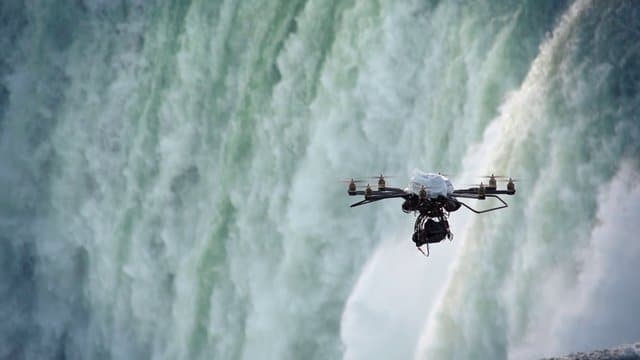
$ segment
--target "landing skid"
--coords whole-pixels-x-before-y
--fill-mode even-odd
[[[484,196],[486,197],[490,197],[498,199],[503,205],[496,207],[484,210],[477,210],[473,208],[461,201],[458,201],[459,203],[468,209],[478,214],[484,213],[501,209],[508,207],[508,204],[497,195],[489,194],[488,194]],[[464,198],[477,199],[477,197],[476,196],[454,195],[453,194],[454,197],[459,198]]]
[[[426,244],[426,248],[427,252],[425,253],[422,249],[421,247],[417,247],[417,250],[421,252],[425,257],[428,257],[429,255],[429,246],[427,242]]]

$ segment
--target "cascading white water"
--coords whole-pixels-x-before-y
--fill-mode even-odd
[[[602,234],[616,216],[636,217],[634,184],[637,179],[637,146],[640,140],[637,120],[638,94],[629,90],[627,81],[634,81],[638,68],[627,61],[638,54],[624,46],[612,48],[612,42],[637,38],[637,34],[625,34],[630,29],[622,28],[614,16],[625,10],[607,8],[600,12],[592,1],[576,1],[568,10],[544,44],[519,90],[510,95],[501,109],[501,114],[487,129],[482,149],[470,153],[490,154],[485,165],[523,175],[531,183],[523,186],[511,215],[477,220],[468,234],[465,246],[458,259],[459,264],[423,339],[421,356],[441,358],[525,358],[579,350],[578,346],[595,348],[633,340],[640,335],[640,329],[636,324],[614,332],[605,331],[618,312],[632,312],[633,306],[615,310],[606,310],[601,306],[583,308],[584,314],[595,310],[610,313],[611,320],[571,326],[560,320],[580,302],[591,302],[589,291],[607,286],[611,297],[635,292],[626,288],[624,270],[608,274],[613,280],[603,280],[600,284],[580,280],[589,274],[603,276],[607,269],[591,258],[606,258],[605,262],[613,262],[615,254],[595,245],[594,242],[615,242],[616,232]],[[622,191],[611,178],[618,170],[631,196],[613,205],[607,195]],[[625,208],[632,210],[602,215],[614,207]],[[628,251],[636,254],[635,245],[631,244]]]
[[[202,1],[144,2],[63,1],[53,4],[6,1],[0,7],[0,187],[0,236],[2,240],[0,304],[0,358],[261,358],[496,358],[540,355],[595,344],[632,341],[638,330],[637,321],[623,317],[640,293],[625,274],[633,270],[637,247],[627,245],[638,211],[639,103],[638,8],[633,2],[475,2],[311,1],[267,2]],[[400,187],[414,167],[449,173],[458,185],[489,171],[508,172],[524,179],[508,210],[475,218],[460,212],[451,215],[455,241],[435,246],[426,262],[410,243],[413,218],[400,213],[400,201],[353,209],[338,178],[389,173]],[[604,324],[578,336],[573,329]],[[580,306],[572,307],[568,297],[580,299]],[[617,331],[609,331],[619,321],[625,326]],[[594,308],[609,316],[588,314]]]

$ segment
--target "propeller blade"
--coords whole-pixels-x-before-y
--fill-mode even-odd
[[[359,183],[365,183],[366,181],[367,180],[355,179],[339,179],[341,180],[337,180],[337,182],[346,183],[352,183],[350,182]]]
[[[368,186],[375,190],[379,189],[378,188],[378,184],[376,183],[374,184],[367,184],[369,185],[357,184],[356,187],[359,188],[365,188]],[[393,187],[395,187],[389,184],[385,184],[385,188]]]
[[[482,178],[490,178],[492,177],[496,179],[504,179],[502,178],[507,179],[508,177],[509,176],[495,175],[485,175],[481,176],[478,177]]]
[[[380,179],[381,176],[385,179],[390,178],[395,178],[398,176],[390,175],[384,175],[380,174],[382,175],[373,176],[368,176],[364,178],[371,179]]]
[[[497,179],[498,182],[507,182],[511,181],[514,182],[520,182],[524,180],[520,179],[513,179],[510,178],[506,179]]]

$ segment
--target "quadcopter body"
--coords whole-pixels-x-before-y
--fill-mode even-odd
[[[454,189],[453,184],[444,174],[428,173],[415,170],[407,188],[403,189],[387,186],[384,175],[379,175],[377,190],[373,190],[369,184],[363,189],[359,191],[357,183],[365,181],[350,179],[349,183],[348,194],[352,196],[363,195],[365,199],[350,206],[355,207],[384,199],[399,198],[404,199],[402,210],[406,213],[414,213],[418,214],[414,227],[414,232],[412,239],[418,249],[422,252],[422,246],[426,244],[427,256],[429,252],[429,244],[439,242],[445,239],[452,240],[453,236],[450,230],[448,219],[450,213],[459,210],[462,206],[478,214],[505,208],[509,205],[501,199],[499,195],[515,195],[515,180],[509,178],[507,183],[506,190],[497,190],[497,182],[507,177],[493,175],[487,176],[489,184],[485,186],[482,182],[476,186],[463,189]],[[501,202],[500,206],[482,210],[477,210],[464,203],[460,199],[473,199],[484,200],[488,198],[494,198]]]

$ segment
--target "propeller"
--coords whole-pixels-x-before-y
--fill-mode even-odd
[[[383,174],[378,175],[380,176],[373,176],[367,177],[365,178],[371,179],[375,179],[377,180],[377,184],[378,190],[381,190],[387,187],[385,177]],[[386,178],[393,178],[396,176],[391,175],[390,176],[386,176]]]
[[[383,190],[388,186],[385,180],[378,177],[365,177],[365,179],[370,179],[368,178],[379,180],[376,184],[368,180],[358,179],[343,179],[337,180],[338,182],[345,183],[349,184],[349,192],[354,192],[358,190],[373,191],[378,191]]]
[[[422,186],[419,192],[419,198],[423,200],[427,198],[429,195],[429,190],[424,186]]]
[[[357,185],[357,188],[364,188],[369,187],[373,188],[377,186],[376,184],[368,184],[364,185],[366,184],[359,185],[361,184]]]
[[[365,180],[360,179],[356,179],[350,178],[352,179],[343,179],[337,180],[337,182],[346,183],[364,183],[367,181]]]
[[[387,175],[379,174],[381,175],[373,176],[368,176],[364,178],[369,179],[375,179],[377,180],[381,178],[385,179],[388,178],[395,178],[398,176],[392,175]]]
[[[493,175],[488,175],[478,176],[481,178],[491,178],[493,177],[495,179],[504,179],[508,178],[508,176],[498,175],[497,175],[491,174]]]
[[[339,182],[348,183],[348,191],[351,195],[351,193],[357,191],[357,183],[363,183],[366,181],[362,180],[356,180],[352,178],[348,180],[339,180]],[[369,189],[370,191],[370,188],[366,188]]]
[[[384,184],[386,185],[381,187],[380,184],[370,183],[372,184],[358,184],[356,185],[356,189],[360,190],[365,189],[368,187],[375,191],[383,191],[391,187],[389,184]]]
[[[470,186],[477,187],[484,186],[486,187],[487,185],[481,182],[482,183],[469,184],[465,184],[462,186]]]

